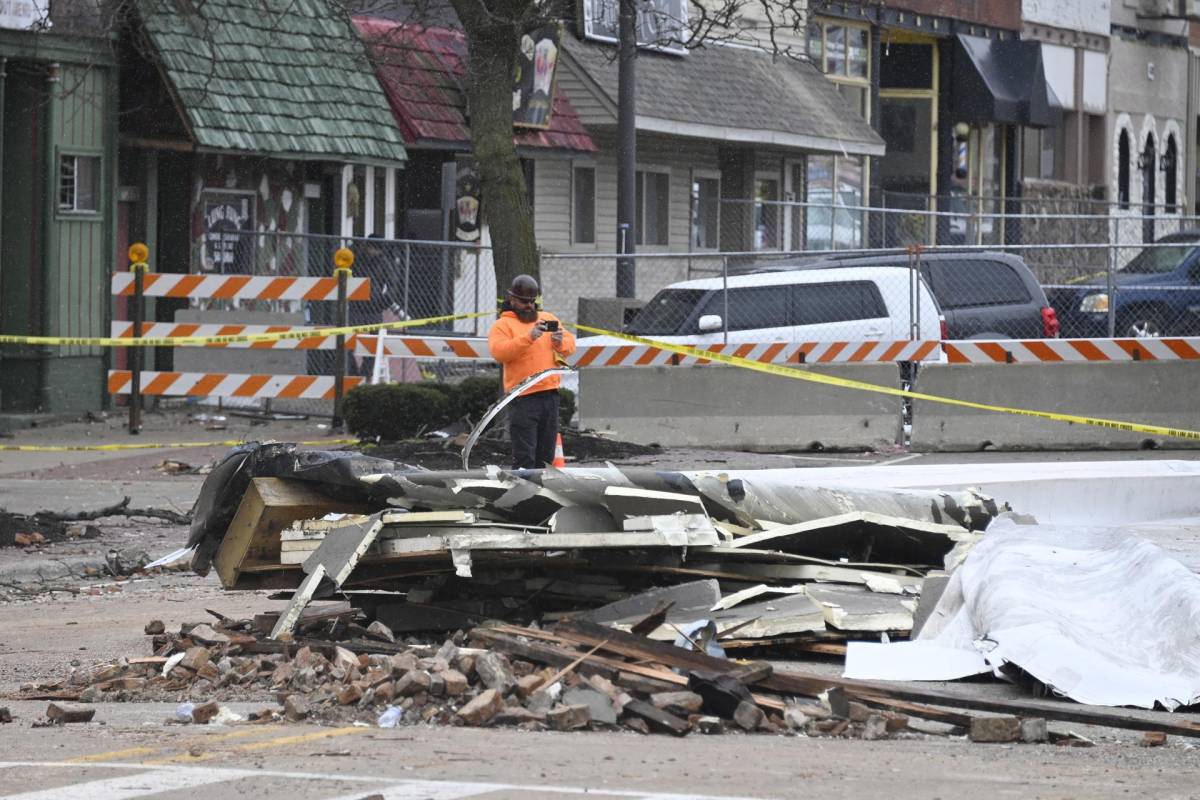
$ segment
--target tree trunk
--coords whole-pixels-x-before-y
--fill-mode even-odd
[[[513,78],[522,26],[512,19],[521,15],[484,11],[480,0],[452,0],[466,34],[468,49],[468,77],[466,90],[472,147],[481,181],[481,211],[490,231],[498,292],[503,293],[515,275],[526,273],[538,278],[538,261],[532,214],[524,176],[513,139],[512,98]],[[524,5],[518,1],[511,6]]]

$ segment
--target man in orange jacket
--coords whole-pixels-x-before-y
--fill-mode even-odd
[[[505,394],[528,377],[558,365],[559,359],[575,352],[575,338],[552,313],[538,310],[536,303],[539,290],[538,282],[529,275],[518,275],[513,280],[497,321],[489,332],[489,352],[501,364]],[[513,455],[513,467],[519,469],[541,468],[552,463],[558,431],[560,376],[552,375],[528,388],[508,406],[509,429]]]

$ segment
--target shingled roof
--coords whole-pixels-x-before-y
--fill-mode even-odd
[[[371,17],[356,17],[354,21],[375,62],[377,75],[406,140],[413,145],[466,150],[470,145],[470,133],[462,81],[466,73],[467,47],[462,31],[440,27],[427,27]],[[542,130],[515,128],[514,140],[518,147],[594,152],[598,149],[588,134],[562,88],[556,86],[549,128]]]
[[[744,47],[711,45],[677,56],[646,50],[638,51],[636,111],[638,129],[724,141],[742,141],[840,153],[883,155],[884,143],[863,117],[847,104],[832,83],[810,64]],[[563,36],[566,64],[598,93],[606,106],[615,108],[617,96],[617,66],[612,47],[581,41],[571,36]]]
[[[287,158],[394,164],[406,160],[404,142],[358,37],[346,19],[323,0],[141,0],[139,14],[163,71],[179,102],[195,144],[201,149],[248,152]]]

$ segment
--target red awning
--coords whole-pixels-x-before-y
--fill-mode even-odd
[[[462,84],[466,70],[467,46],[462,32],[446,28],[428,27],[369,17],[355,17],[354,21],[375,62],[375,70],[407,144],[469,145],[470,135],[465,113],[466,100]],[[517,146],[585,152],[598,151],[562,88],[556,85],[549,128],[543,130],[515,128],[514,139]]]

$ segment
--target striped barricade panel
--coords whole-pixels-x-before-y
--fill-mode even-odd
[[[331,376],[282,375],[219,373],[143,371],[141,375],[141,391],[142,395],[259,398],[319,399],[330,400],[334,398],[335,379]],[[110,370],[108,374],[108,390],[110,394],[130,394],[132,374],[127,370]],[[347,375],[344,386],[348,390],[362,383],[365,378]]]
[[[940,343],[934,340],[889,341],[740,343],[703,345],[704,349],[764,363],[789,364],[873,363],[936,360],[941,356]],[[632,344],[587,345],[585,338],[567,361],[574,368],[691,365],[710,363],[705,359],[673,353],[650,346]],[[390,357],[491,360],[486,339],[470,338],[406,337],[388,335],[384,340],[384,354]],[[369,335],[356,336],[355,355],[375,356],[379,337]]]
[[[141,336],[147,338],[165,338],[249,335],[264,333],[302,331],[306,329],[302,326],[180,323],[143,323]],[[219,343],[196,345],[182,344],[177,346],[197,346],[242,349],[278,349],[327,350],[336,348],[336,336],[323,336],[304,339],[283,339],[274,341]],[[110,330],[112,338],[133,338],[133,323],[128,321],[112,321]]]
[[[384,355],[390,357],[405,357],[431,359],[462,360],[493,360],[488,350],[487,340],[483,338],[407,336],[388,335],[384,337]],[[376,356],[380,336],[366,334],[361,334],[354,337],[354,355],[371,357]]]
[[[960,364],[1033,363],[1091,363],[1145,361],[1175,361],[1200,360],[1200,337],[1182,338],[1047,339],[1027,340],[974,340],[945,342],[943,346],[949,363]]]
[[[148,273],[144,275],[143,294],[147,297],[164,297],[198,299],[283,300],[333,301],[337,299],[337,277],[286,277],[190,274]],[[131,271],[112,274],[111,295],[132,297],[134,293],[134,275]],[[365,301],[370,299],[370,279],[351,277],[347,283],[347,298],[352,301]]]

